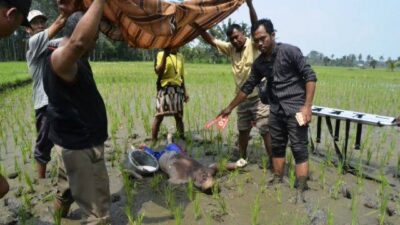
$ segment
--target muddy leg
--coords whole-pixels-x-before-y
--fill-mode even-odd
[[[159,129],[164,117],[162,116],[156,116],[154,119],[152,126],[152,137],[153,141],[157,140],[158,136]]]
[[[249,135],[251,130],[249,129],[250,130],[245,130],[239,131],[239,148],[240,158],[242,158],[246,159],[247,157],[247,148],[249,139]]]
[[[175,117],[177,132],[179,137],[183,139],[184,139],[184,128],[183,117],[184,116],[177,114],[173,117]]]

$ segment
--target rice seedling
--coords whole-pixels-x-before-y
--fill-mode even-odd
[[[21,174],[22,170],[21,172],[21,166],[20,168],[16,155],[14,158],[14,169],[15,171],[18,175],[18,181],[21,182]]]
[[[326,179],[326,162],[322,161],[319,164],[320,172],[319,177],[320,185],[323,190],[325,189]]]
[[[358,223],[358,195],[356,194],[354,194],[351,200],[351,213],[352,217],[351,222],[352,225],[357,225]]]
[[[383,173],[381,173],[380,177],[381,183],[379,191],[380,200],[379,209],[379,224],[382,225],[383,225],[385,221],[386,211],[388,205],[389,199],[389,194],[387,190],[387,189],[389,185],[388,181]]]
[[[162,181],[163,177],[162,174],[158,173],[159,174],[154,175],[150,181],[150,186],[153,190],[160,191],[160,185]]]
[[[144,213],[141,213],[136,216],[135,224],[133,225],[142,225],[144,217]]]
[[[357,184],[360,189],[363,185],[364,184],[364,180],[363,167],[361,157],[359,161],[360,162],[358,162],[356,170],[357,178]]]
[[[336,200],[339,198],[339,194],[341,190],[341,188],[344,183],[344,182],[340,176],[336,181],[333,187],[332,187],[330,195],[331,197],[332,198]]]
[[[53,223],[56,225],[61,225],[62,215],[62,211],[60,210],[54,210],[52,213]],[[50,209],[49,210],[50,212]]]
[[[205,214],[206,216],[205,215],[206,225],[212,225],[212,219],[211,215],[210,215],[207,213]]]
[[[218,172],[218,176],[222,176],[226,171],[226,169],[225,165],[227,164],[228,160],[227,158],[223,157],[218,161],[218,168],[219,168]]]
[[[27,224],[27,221],[29,217],[29,211],[28,213],[25,207],[20,207],[18,210],[18,220],[19,224],[23,225]]]
[[[289,175],[289,186],[292,190],[295,186],[296,179],[295,170],[293,166],[289,166],[288,177]]]
[[[263,173],[266,174],[267,172],[268,165],[268,161],[266,156],[262,156],[261,159],[261,165]]]
[[[372,153],[373,153],[371,148],[367,148],[367,157],[366,164],[369,165],[370,165],[371,157],[372,159]]]
[[[225,202],[225,197],[224,199],[221,195],[217,200],[219,207],[221,215],[226,215],[228,214],[226,200]]]
[[[282,203],[282,187],[279,185],[278,185],[275,190],[276,192],[276,196],[278,203]]]
[[[183,209],[182,205],[180,205],[176,207],[175,208],[173,212],[174,217],[175,221],[175,225],[181,225],[183,217]]]
[[[197,194],[196,192],[193,203],[194,211],[195,218],[196,220],[200,219],[201,215],[200,199],[198,192]]]
[[[134,225],[136,224],[135,219],[132,212],[132,208],[128,205],[125,205],[124,210],[124,212],[128,220],[128,224],[130,225]]]
[[[187,192],[188,199],[191,201],[193,201],[194,197],[194,184],[192,179],[190,178],[187,184],[186,192]]]
[[[261,195],[260,191],[257,195],[252,207],[251,220],[251,225],[257,225],[259,220],[259,214],[261,209],[260,204],[260,199]]]
[[[28,188],[28,193],[34,193],[35,191],[33,185],[33,183],[28,173],[26,171],[24,174],[25,182],[29,189]]]
[[[167,207],[173,214],[176,204],[175,195],[171,186],[169,185],[167,185],[164,190],[164,199]]]
[[[332,210],[330,208],[328,209],[327,218],[327,224],[330,225],[334,225],[334,218]]]

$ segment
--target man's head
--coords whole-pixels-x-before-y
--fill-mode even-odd
[[[74,32],[75,29],[81,19],[84,15],[84,12],[80,11],[76,11],[78,12],[75,12],[69,16],[65,24],[63,31],[63,35],[64,39],[60,44],[60,46],[64,45],[70,38]],[[96,41],[98,37],[98,34],[95,39],[92,42],[88,43],[87,42],[87,47],[84,48],[88,50],[87,51],[84,55],[86,58],[95,47]],[[99,32],[95,30],[94,30],[93,32]]]
[[[83,2],[82,0],[57,0],[57,3],[59,11],[64,13],[68,15],[72,14],[73,12],[80,11],[84,11],[84,7]]]
[[[44,30],[47,26],[46,27],[47,18],[43,13],[38,10],[31,10],[29,13],[27,18],[30,25],[30,27],[27,27],[26,31],[31,35],[33,35],[40,32]]]
[[[31,0],[0,0],[0,38],[8,36],[14,32],[21,24],[25,26],[30,26],[26,18],[28,14],[31,3]]]
[[[215,183],[212,175],[211,172],[204,168],[202,168],[196,172],[194,179],[194,186],[200,189],[202,190],[200,191],[206,192],[210,190],[214,185],[214,183]]]
[[[253,25],[251,29],[253,37],[253,39],[256,45],[260,52],[267,55],[271,53],[275,45],[275,32],[274,27],[270,19],[262,19],[260,20],[259,20]]]
[[[241,50],[244,46],[246,41],[246,38],[244,34],[243,30],[241,26],[237,24],[231,24],[226,32],[227,37],[228,37],[230,42],[237,50]]]

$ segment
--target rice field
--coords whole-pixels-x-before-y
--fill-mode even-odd
[[[310,203],[301,206],[290,203],[289,195],[294,192],[294,169],[292,156],[288,153],[287,185],[273,190],[264,189],[266,180],[271,174],[266,169],[266,159],[260,138],[255,132],[248,148],[250,165],[242,171],[229,172],[223,171],[217,175],[220,191],[208,196],[195,190],[192,183],[177,188],[168,185],[165,176],[158,174],[139,182],[131,179],[120,166],[128,148],[150,137],[152,120],[155,110],[156,77],[152,62],[93,62],[92,66],[97,84],[107,107],[109,136],[107,143],[107,164],[110,176],[112,193],[122,199],[113,203],[112,216],[116,224],[310,224],[324,214],[324,224],[400,224],[399,174],[400,170],[400,131],[398,127],[363,127],[362,150],[349,150],[350,160],[357,162],[359,166],[355,174],[345,174],[341,165],[335,166],[330,162],[335,156],[332,141],[323,125],[322,143],[317,147],[326,157],[311,160],[311,179]],[[52,215],[51,204],[52,194],[51,181],[57,175],[55,159],[49,168],[49,178],[43,183],[35,179],[32,151],[36,135],[30,85],[0,92],[0,173],[5,175],[16,174],[16,178],[9,180],[13,190],[6,197],[21,204],[17,213],[19,224],[46,224],[45,222],[60,224],[60,216]],[[232,113],[228,126],[222,133],[212,130],[204,130],[204,124],[215,117],[234,97],[234,86],[229,65],[186,64],[186,84],[190,100],[185,106],[184,118],[188,149],[192,156],[204,163],[226,161],[235,147],[236,135],[236,114]],[[318,79],[314,105],[324,106],[395,117],[400,114],[400,71],[390,72],[383,69],[370,69],[323,67],[315,67]],[[0,63],[0,85],[29,77],[25,62]],[[165,118],[160,133],[160,138],[175,130],[173,118]],[[364,168],[375,168],[374,173],[381,182],[363,179],[368,170]],[[366,196],[376,200],[376,208],[365,208]],[[356,128],[352,127],[350,134],[350,147],[354,142]],[[351,198],[342,197],[345,187],[351,190]],[[73,216],[67,220],[63,219],[63,224],[77,224]],[[311,134],[315,136],[316,128],[315,117],[311,126]],[[397,215],[389,216],[388,210],[393,207]],[[9,210],[4,204],[0,204],[0,211]],[[339,144],[344,145],[341,137]]]

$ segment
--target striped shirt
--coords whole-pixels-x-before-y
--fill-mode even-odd
[[[245,94],[250,94],[265,76],[267,79],[267,86],[269,103],[271,112],[278,112],[279,108],[282,108],[286,115],[293,115],[298,112],[305,102],[306,94],[306,82],[316,82],[317,80],[316,75],[306,60],[299,48],[288,44],[277,43],[270,58],[262,54],[258,57],[253,64],[251,75],[241,89]]]

